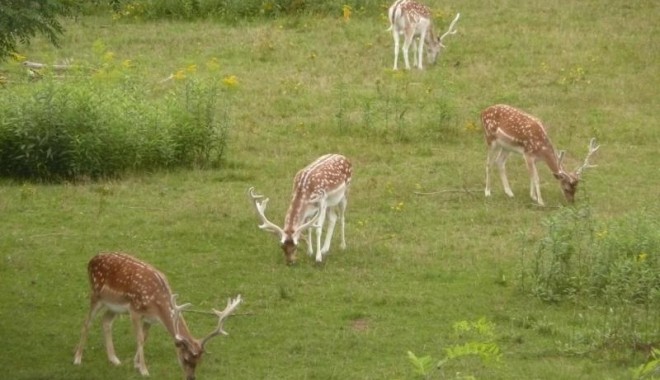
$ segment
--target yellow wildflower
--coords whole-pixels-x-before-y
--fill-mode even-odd
[[[206,63],[206,67],[209,71],[214,72],[219,70],[220,69],[220,65],[217,58],[213,57],[208,61]]]
[[[343,5],[342,10],[343,16],[343,20],[347,23],[350,19],[352,13],[352,9],[351,6],[347,5]]]
[[[238,80],[236,76],[235,75],[232,75],[224,77],[222,81],[225,86],[229,88],[233,88],[237,86],[238,84]]]
[[[173,79],[178,80],[182,80],[186,78],[186,75],[185,70],[179,70],[173,75]]]
[[[10,54],[13,59],[18,62],[22,62],[26,60],[26,57],[20,54],[15,52],[11,52]]]

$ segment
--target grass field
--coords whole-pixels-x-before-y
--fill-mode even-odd
[[[528,196],[528,176],[521,157],[509,159],[508,172],[516,198],[507,199],[496,177],[491,199],[483,197],[486,151],[478,115],[483,108],[505,102],[536,115],[545,122],[556,148],[566,150],[569,169],[582,162],[591,136],[602,145],[578,190],[576,208],[588,209],[596,228],[643,215],[652,226],[658,226],[659,163],[660,3],[653,1],[496,1],[488,3],[470,0],[458,3],[428,2],[437,12],[440,30],[460,11],[459,34],[450,37],[437,65],[422,71],[392,71],[392,40],[383,8],[382,17],[366,17],[356,10],[350,18],[302,16],[225,25],[218,22],[113,22],[109,16],[89,16],[68,22],[60,50],[38,39],[19,52],[30,60],[51,63],[67,59],[94,66],[127,64],[126,72],[148,90],[143,96],[159,98],[188,79],[160,81],[179,70],[201,80],[223,80],[232,90],[223,92],[218,112],[230,122],[227,158],[221,168],[135,174],[103,182],[49,185],[2,180],[0,188],[0,287],[1,291],[0,331],[5,347],[0,364],[8,379],[141,379],[132,365],[135,343],[127,317],[115,321],[115,346],[122,365],[114,368],[106,359],[99,319],[93,326],[81,367],[73,366],[73,353],[88,306],[87,261],[99,251],[127,251],[165,271],[181,302],[192,302],[196,311],[224,307],[227,298],[241,293],[246,301],[225,326],[230,335],[210,342],[210,353],[197,371],[200,379],[414,379],[418,378],[539,379],[625,379],[648,358],[648,346],[660,346],[660,321],[657,298],[647,308],[631,306],[629,315],[617,313],[618,307],[585,301],[546,303],[530,295],[521,278],[526,261],[546,232],[547,220],[567,208],[558,185],[545,165],[540,170],[545,208],[534,206]],[[354,174],[347,215],[347,249],[340,252],[337,236],[325,262],[319,266],[303,253],[297,266],[286,266],[275,238],[257,229],[257,218],[244,192],[250,185],[271,198],[267,215],[275,222],[283,221],[295,172],[320,155],[339,152],[353,160]],[[163,328],[154,328],[145,348],[147,364],[153,379],[181,379],[173,345]],[[499,360],[483,361],[476,355],[456,356],[439,368],[417,375],[407,353],[440,361],[452,347],[490,343],[500,350]],[[10,62],[0,66],[9,83],[0,92],[31,86],[19,64]],[[214,318],[190,312],[186,317],[196,337],[213,329]],[[622,331],[640,335],[639,346],[613,343]],[[648,260],[660,261],[660,251],[649,251]]]

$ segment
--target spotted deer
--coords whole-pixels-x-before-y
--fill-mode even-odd
[[[536,166],[536,161],[542,161],[546,163],[555,177],[559,182],[565,198],[572,204],[583,169],[595,166],[589,164],[589,159],[599,148],[593,137],[590,142],[588,153],[583,164],[573,172],[566,172],[562,165],[563,151],[557,154],[551,142],[541,121],[533,116],[513,107],[501,104],[486,108],[481,114],[481,118],[488,150],[486,169],[486,180],[485,197],[491,196],[489,169],[495,163],[498,167],[501,180],[505,193],[510,197],[514,197],[507,178],[505,164],[510,152],[515,152],[523,155],[531,179],[530,186],[530,197],[540,205],[544,206],[540,190],[539,176]]]
[[[427,6],[412,0],[397,0],[392,4],[388,10],[388,16],[390,23],[390,27],[388,30],[392,32],[394,43],[394,70],[398,70],[398,58],[400,47],[399,36],[404,35],[403,52],[406,69],[410,70],[409,58],[408,51],[412,43],[414,63],[419,69],[423,69],[422,57],[425,43],[427,47],[427,59],[430,64],[435,63],[438,55],[445,46],[442,41],[449,35],[456,34],[455,26],[461,14],[457,14],[455,18],[450,25],[447,32],[438,38],[434,32],[431,9]],[[419,38],[416,43],[415,37]]]
[[[187,380],[195,380],[195,370],[205,351],[206,344],[215,336],[226,333],[223,328],[225,320],[235,310],[242,300],[240,295],[233,299],[228,300],[226,308],[222,311],[212,310],[219,320],[216,329],[202,339],[197,339],[192,336],[181,313],[189,304],[178,306],[175,302],[176,295],[172,294],[165,275],[152,266],[129,255],[121,253],[103,253],[95,256],[88,262],[88,274],[91,287],[90,309],[82,328],[80,341],[75,351],[74,364],[81,365],[83,351],[91,321],[100,310],[105,309],[102,322],[107,355],[110,362],[118,366],[120,362],[115,353],[112,336],[112,326],[114,318],[119,314],[129,312],[137,341],[137,351],[134,358],[134,365],[144,377],[150,375],[145,362],[143,349],[151,323],[161,322],[174,340],[178,358]]]
[[[303,231],[308,230],[308,253],[311,257],[314,253],[312,246],[312,229],[316,236],[316,262],[320,263],[329,250],[336,222],[339,216],[341,232],[341,248],[345,250],[345,212],[347,204],[347,197],[352,175],[352,165],[346,157],[338,154],[327,154],[320,157],[297,173],[294,179],[292,199],[286,214],[283,227],[279,227],[267,219],[265,211],[269,199],[255,193],[253,187],[248,188],[248,194],[257,212],[260,222],[259,228],[277,235],[284,253],[287,264],[295,264],[296,256],[296,250]],[[321,246],[321,237],[326,217],[328,222],[325,238],[323,246]]]

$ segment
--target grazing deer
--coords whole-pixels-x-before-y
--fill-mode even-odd
[[[181,313],[189,304],[177,306],[175,302],[176,295],[172,294],[165,275],[150,265],[126,254],[118,253],[101,253],[89,260],[88,271],[91,288],[91,307],[82,328],[80,341],[75,351],[74,364],[81,364],[83,351],[91,321],[102,308],[106,309],[102,322],[108,360],[118,366],[120,362],[115,353],[112,337],[112,323],[117,314],[129,312],[137,340],[137,350],[134,360],[134,365],[144,377],[149,375],[145,362],[143,349],[151,323],[156,322],[162,323],[174,340],[179,361],[187,380],[195,380],[195,369],[205,351],[205,345],[212,338],[220,334],[227,334],[223,329],[224,321],[236,308],[242,300],[240,295],[228,302],[226,308],[222,311],[213,310],[219,319],[217,328],[201,340],[195,339],[191,334]]]
[[[390,7],[388,11],[388,15],[390,23],[389,29],[392,33],[394,41],[394,70],[398,70],[399,39],[400,35],[404,35],[404,39],[403,50],[406,69],[410,70],[408,51],[412,43],[414,63],[419,69],[423,69],[422,57],[425,43],[427,44],[427,59],[430,64],[434,64],[442,48],[446,47],[443,43],[445,37],[449,35],[456,34],[455,26],[460,16],[460,12],[455,18],[450,25],[448,31],[438,38],[434,34],[431,11],[429,7],[412,0],[397,0]],[[415,42],[415,37],[419,37],[418,42]]]
[[[288,264],[293,264],[299,239],[304,230],[308,230],[308,252],[310,256],[314,253],[312,246],[312,229],[316,234],[316,262],[321,262],[323,257],[329,250],[336,222],[339,216],[341,224],[341,248],[345,250],[345,212],[347,204],[347,197],[352,175],[352,165],[346,157],[338,154],[327,154],[319,158],[297,173],[294,180],[292,199],[286,214],[283,229],[268,220],[265,215],[265,210],[269,199],[254,193],[254,187],[248,188],[248,194],[254,204],[261,223],[259,228],[276,234],[280,239],[280,243]],[[326,217],[329,219],[324,243],[321,248],[321,239],[322,231]]]
[[[540,190],[539,178],[536,166],[536,161],[544,161],[548,166],[557,180],[559,180],[563,193],[567,200],[572,204],[583,169],[595,166],[589,164],[588,160],[599,148],[592,137],[589,146],[589,151],[582,165],[573,172],[566,172],[562,167],[563,151],[557,155],[541,121],[534,117],[522,111],[507,105],[495,105],[485,109],[481,114],[481,118],[488,150],[486,169],[486,181],[485,196],[490,197],[490,184],[489,169],[493,162],[497,164],[504,190],[509,197],[514,197],[509,185],[505,169],[505,164],[510,152],[516,152],[524,156],[531,180],[530,191],[530,197],[540,205],[544,206]]]

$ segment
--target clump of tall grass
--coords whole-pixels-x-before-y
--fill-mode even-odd
[[[169,97],[153,100],[138,86],[126,86],[121,83],[83,79],[63,80],[46,78],[39,82],[31,83],[0,95],[0,100],[4,106],[0,110],[0,176],[45,181],[92,179],[115,177],[127,171],[148,171],[171,167],[212,166],[220,161],[226,142],[226,129],[215,116],[217,93],[214,86],[191,80],[174,90]]]
[[[588,206],[573,208],[562,208],[544,221],[545,235],[532,250],[530,255],[523,254],[522,289],[544,301],[551,302],[569,301],[582,305],[595,312],[602,311],[604,316],[601,325],[596,327],[595,345],[600,347],[623,346],[635,348],[656,344],[660,337],[657,327],[660,323],[660,316],[657,312],[660,308],[660,222],[652,214],[644,212],[635,213],[606,223],[597,223]]]
[[[531,281],[531,292],[544,301],[558,301],[579,297],[586,297],[610,303],[628,303],[641,304],[660,301],[660,226],[657,219],[645,213],[636,214],[609,223],[605,225],[596,223],[589,206],[575,208],[564,208],[545,220],[546,234],[538,243],[525,269],[525,277]]]
[[[384,11],[384,4],[375,0],[337,0],[315,1],[292,0],[156,0],[108,0],[107,4],[111,6],[115,19],[180,19],[193,20],[207,18],[217,18],[231,21],[242,19],[275,17],[289,15],[308,14],[345,16],[346,9],[354,10],[362,13],[379,14]],[[93,12],[93,9],[87,9],[86,12]]]

